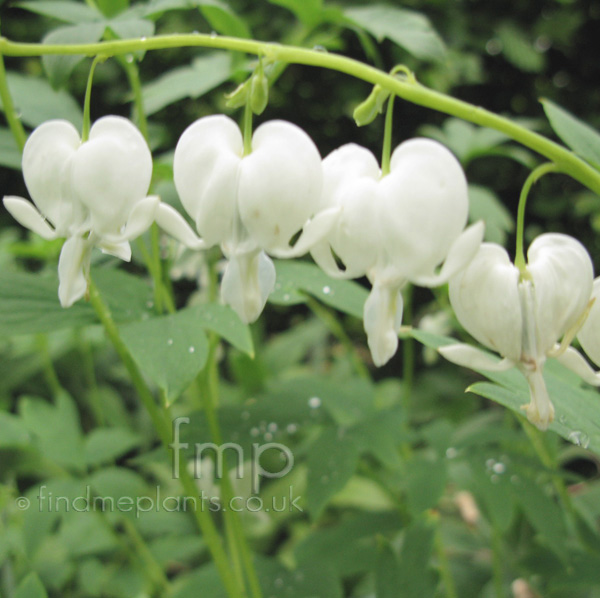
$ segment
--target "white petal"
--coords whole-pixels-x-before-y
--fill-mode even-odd
[[[458,365],[475,370],[493,371],[498,372],[505,371],[515,366],[514,362],[506,358],[499,361],[493,359],[486,353],[468,344],[458,343],[459,344],[448,345],[438,348],[438,352],[447,360]]]
[[[334,207],[322,211],[306,223],[302,230],[302,233],[296,242],[293,247],[271,251],[271,254],[279,258],[291,258],[298,257],[307,253],[329,233],[339,220],[340,208]]]
[[[63,307],[69,307],[75,302],[85,295],[87,288],[86,274],[89,269],[89,261],[90,247],[86,239],[79,236],[67,239],[62,248],[58,263],[59,286],[58,294],[60,302]]]
[[[178,211],[168,204],[161,202],[157,207],[155,219],[157,224],[168,234],[187,247],[194,250],[200,250],[208,247],[206,243],[198,237]]]
[[[363,316],[364,326],[368,339],[368,343],[374,364],[378,366],[384,365],[395,354],[398,344],[398,334],[401,324],[403,308],[403,299],[398,286],[388,286],[375,283],[365,303]]]
[[[325,273],[333,278],[344,279],[348,279],[355,278],[365,273],[360,271],[361,270],[356,271],[349,269],[343,270],[339,268],[335,259],[332,253],[331,247],[327,241],[321,241],[313,246],[311,250],[311,255],[317,264]]]
[[[588,252],[579,241],[567,235],[555,233],[551,233],[538,236],[529,248],[527,270],[533,281],[535,293],[538,350],[543,353],[550,351],[554,345],[577,321],[586,309],[592,292],[593,278],[593,266]]]
[[[519,290],[519,271],[511,262],[507,253],[499,244],[483,243],[476,255],[467,267],[451,279],[449,285],[450,302],[459,321],[468,332],[483,345],[516,362],[520,360],[521,354],[522,324],[521,305]]]
[[[254,322],[262,313],[268,297],[275,287],[276,273],[273,263],[265,253],[261,251],[231,258],[226,267],[221,283],[221,297],[223,302],[231,306],[243,322],[248,323]]]
[[[56,231],[50,227],[48,223],[32,203],[22,198],[14,196],[4,196],[3,203],[8,212],[23,226],[36,233],[47,240],[57,239]]]
[[[127,240],[134,240],[142,234],[151,226],[154,221],[158,206],[160,205],[160,200],[158,196],[149,196],[137,202],[131,212],[123,233],[123,238]]]
[[[120,259],[127,262],[131,261],[132,251],[129,241],[111,242],[104,240],[98,244],[103,253],[111,255]]]
[[[314,143],[304,131],[291,123],[283,121],[271,121],[261,125],[254,133],[252,141],[252,153],[244,157],[240,172],[238,196],[239,211],[243,224],[258,245],[268,251],[286,248],[290,240],[317,211],[319,207],[322,183],[322,171],[320,155]]]
[[[450,248],[448,255],[439,274],[430,276],[419,276],[415,278],[413,282],[418,285],[431,287],[443,284],[465,267],[470,263],[476,254],[482,242],[485,229],[484,223],[480,221],[467,228],[454,242]]]
[[[79,133],[71,123],[63,120],[52,120],[44,123],[34,130],[25,144],[22,163],[24,179],[31,197],[42,214],[51,222],[61,235],[66,233],[71,224],[82,221],[84,217],[84,209],[71,195],[68,184],[70,161],[81,143]]]
[[[577,336],[577,337],[586,353],[589,357],[596,365],[600,365],[600,276],[593,281],[592,298],[594,302],[590,310],[587,318]]]
[[[71,182],[74,196],[88,208],[92,215],[92,225],[94,232],[100,236],[119,233],[128,220],[135,205],[146,197],[150,183],[152,172],[152,157],[146,142],[142,135],[134,125],[124,117],[108,116],[97,121],[91,128],[89,140],[82,144],[72,159],[71,174]]]
[[[459,163],[450,151],[436,141],[417,138],[405,142],[396,148],[391,158],[391,172],[381,180],[380,186],[384,205],[380,213],[380,236],[392,263],[401,277],[412,279],[420,275],[431,273],[446,257],[451,246],[461,233],[467,221],[468,211],[468,192],[466,178]]]
[[[579,352],[572,347],[568,347],[564,352],[555,358],[563,365],[578,375],[583,380],[587,383],[594,386],[600,386],[600,373],[596,372]]]
[[[183,206],[195,222],[198,231],[209,247],[232,238],[237,215],[238,179],[243,152],[243,138],[238,126],[233,120],[223,115],[216,115],[198,119],[184,131],[176,146],[174,158],[174,181]]]
[[[554,407],[550,399],[543,376],[541,366],[532,371],[524,371],[529,386],[531,402],[521,408],[526,412],[528,420],[538,428],[543,431],[547,429],[550,423],[553,421],[555,412]]]

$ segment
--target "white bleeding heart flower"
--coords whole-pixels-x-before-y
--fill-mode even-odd
[[[315,144],[301,128],[284,121],[270,121],[259,126],[252,137],[251,152],[245,155],[243,136],[237,124],[224,114],[200,118],[185,130],[178,142],[174,158],[174,181],[183,205],[194,221],[205,247],[220,245],[228,261],[221,287],[221,296],[224,302],[233,307],[244,322],[251,322],[257,319],[275,285],[275,268],[268,254],[278,257],[294,257],[307,252],[332,226],[337,209],[317,214],[322,186],[321,158]],[[168,231],[184,243],[190,245],[174,227]],[[299,231],[303,231],[293,247],[289,243]]]
[[[449,345],[438,349],[443,356],[454,363],[467,367],[492,371],[502,371],[516,366],[524,375],[529,385],[531,401],[524,408],[530,421],[544,431],[554,419],[554,408],[547,391],[543,376],[543,367],[547,357],[555,357],[572,370],[581,373],[581,356],[569,346],[588,314],[593,280],[593,267],[589,254],[579,241],[565,234],[549,233],[538,236],[528,249],[526,269],[522,272],[513,264],[504,248],[493,243],[484,243],[471,263],[449,281],[450,301],[458,319],[465,329],[484,346],[500,354],[504,358],[498,363],[478,349],[466,344]]]
[[[147,197],[152,171],[152,159],[150,151],[142,135],[129,120],[116,116],[108,116],[100,119],[91,127],[88,140],[82,142],[79,134],[71,123],[61,120],[47,121],[34,130],[25,144],[22,163],[24,179],[35,206],[22,197],[4,196],[4,205],[17,221],[46,239],[66,237],[59,260],[59,298],[62,305],[67,308],[86,293],[91,249],[96,245],[103,251],[127,261],[131,259],[130,241],[145,231],[153,221],[159,204],[158,196]]]
[[[450,151],[436,141],[418,138],[400,144],[392,154],[389,174],[382,176],[377,160],[369,150],[354,144],[345,145],[327,156],[323,162],[324,177],[321,209],[340,208],[340,214],[334,227],[324,240],[316,245],[311,252],[316,262],[331,276],[352,278],[366,275],[373,285],[364,309],[364,324],[374,363],[379,366],[387,362],[396,352],[403,311],[401,288],[407,282],[423,286],[436,286],[445,282],[468,263],[475,254],[483,238],[483,223],[478,223],[465,230],[468,214],[468,191],[465,176],[459,163]],[[332,252],[343,262],[345,269],[340,271]],[[438,274],[435,269],[443,262],[443,267]]]

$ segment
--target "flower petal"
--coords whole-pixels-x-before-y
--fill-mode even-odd
[[[144,138],[137,128],[127,119],[116,116],[108,116],[98,120],[90,130],[89,140],[82,144],[72,159],[71,174],[71,184],[75,197],[90,210],[92,217],[92,229],[100,236],[119,233],[126,224],[135,205],[146,197],[150,183],[152,172],[152,159],[150,151]]]
[[[276,275],[275,268],[272,261],[264,252],[260,251],[234,257],[230,259],[226,267],[221,283],[221,297],[224,303],[231,306],[243,322],[248,323],[254,322],[262,313],[268,297],[275,287]]]
[[[522,325],[521,304],[519,292],[519,271],[511,262],[506,250],[498,245],[484,242],[470,264],[451,279],[449,285],[450,302],[460,323],[469,333],[483,345],[516,362],[520,360],[521,354]]]
[[[23,198],[14,196],[4,196],[3,203],[8,212],[23,226],[36,233],[46,240],[52,240],[58,237],[57,233],[50,226],[33,204]]]
[[[448,345],[438,348],[438,352],[447,360],[458,365],[475,370],[493,371],[498,372],[505,371],[515,366],[515,362],[506,358],[499,361],[493,359],[486,353],[477,348],[467,344],[461,343]]]
[[[592,292],[593,280],[593,266],[588,252],[579,241],[567,235],[555,233],[541,234],[534,240],[528,251],[527,271],[532,279],[535,292],[535,303],[538,351],[546,354],[554,345],[577,321],[586,309]]]
[[[383,206],[380,212],[380,235],[390,261],[394,266],[399,276],[408,279],[432,272],[446,257],[451,246],[461,233],[467,221],[468,213],[468,192],[466,179],[460,164],[450,151],[438,142],[428,139],[417,138],[404,142],[392,153],[390,173],[382,178],[380,185]]]
[[[63,246],[60,254],[58,266],[59,284],[59,288],[58,293],[60,302],[63,307],[69,307],[74,303],[85,295],[87,288],[86,272],[89,270],[89,258],[91,248],[87,240],[80,236],[68,238]]]
[[[291,258],[298,257],[307,253],[328,234],[338,221],[341,210],[339,207],[333,207],[320,212],[306,223],[302,229],[302,233],[296,242],[293,247],[278,249],[269,252],[274,256],[280,258]]]
[[[239,170],[243,153],[243,138],[238,126],[232,119],[223,115],[216,115],[198,119],[184,131],[177,144],[174,157],[174,182],[183,205],[190,216],[194,219],[198,231],[209,247],[232,238],[237,215],[238,183]]]
[[[403,299],[398,285],[391,286],[380,284],[376,282],[373,287],[365,303],[363,316],[364,324],[373,361],[376,366],[381,366],[388,362],[395,353],[398,345],[398,334],[401,324],[403,308]]]
[[[131,261],[132,253],[131,247],[128,241],[113,242],[102,240],[98,245],[102,252],[106,254],[111,255],[126,262]]]
[[[446,259],[439,274],[428,276],[418,276],[413,281],[416,285],[431,287],[438,286],[447,282],[453,276],[469,264],[476,254],[482,242],[485,229],[484,223],[480,221],[467,228],[463,232],[454,242],[450,248]]]
[[[202,239],[198,238],[192,229],[178,211],[168,204],[161,202],[157,208],[155,218],[157,224],[168,234],[187,247],[194,250],[208,249],[208,245]]]
[[[578,351],[572,347],[568,347],[564,352],[555,358],[563,365],[578,375],[583,380],[587,383],[594,386],[600,386],[600,373],[595,371]]]
[[[587,318],[577,336],[584,350],[589,357],[596,365],[600,365],[600,276],[594,280],[593,284],[592,297],[595,301],[591,308]]]
[[[134,240],[146,231],[154,222],[157,209],[160,204],[160,200],[158,196],[149,196],[136,203],[128,219],[124,230],[122,234],[123,238],[127,240]]]
[[[270,121],[258,127],[252,138],[252,152],[242,160],[238,192],[240,216],[243,224],[258,245],[269,252],[287,248],[290,240],[317,211],[319,207],[322,183],[321,159],[318,150],[312,140],[302,129],[291,123],[283,121]]]
[[[528,420],[540,430],[545,431],[554,419],[555,410],[548,393],[542,371],[542,367],[540,366],[531,371],[524,371],[529,386],[531,402],[521,408],[526,412]]]
[[[40,211],[57,229],[59,236],[64,235],[72,223],[78,223],[84,219],[84,209],[72,197],[68,188],[69,167],[70,161],[81,144],[80,134],[70,122],[62,120],[52,120],[44,123],[35,129],[29,137],[24,147],[22,163],[24,179],[31,197]]]
[[[333,278],[342,279],[348,279],[355,278],[365,273],[360,271],[361,270],[356,271],[347,268],[343,270],[339,268],[333,255],[330,244],[326,241],[322,241],[315,244],[311,249],[311,255],[316,263],[325,273]]]

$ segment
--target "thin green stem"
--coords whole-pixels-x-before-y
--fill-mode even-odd
[[[244,155],[249,155],[252,151],[252,129],[253,115],[251,103],[250,92],[244,109],[243,135],[244,147]]]
[[[89,284],[89,293],[90,301],[113,346],[127,370],[131,380],[141,400],[149,414],[157,434],[166,451],[169,452],[171,441],[171,423],[167,412],[160,409],[144,380],[134,360],[120,336],[109,309],[102,299],[95,284],[90,279]],[[200,504],[194,511],[195,519],[213,558],[216,567],[226,590],[230,598],[243,598],[244,594],[231,570],[220,536],[209,512]],[[194,480],[185,466],[179,470],[181,484],[186,495],[192,497],[197,497],[198,491]]]
[[[139,74],[139,69],[133,60],[129,60],[129,56],[125,57],[121,57],[119,61],[123,67],[129,82],[133,94],[134,106],[134,118],[140,131],[146,140],[148,140],[148,125],[144,105],[141,80]]]
[[[47,384],[54,398],[56,398],[61,394],[62,388],[51,357],[47,335],[43,334],[39,334],[36,338],[42,360],[44,376]]]
[[[393,120],[393,110],[395,97],[392,93],[389,98],[388,101],[385,120],[384,133],[381,168],[382,176],[386,176],[390,171],[391,150],[392,142]]]
[[[503,573],[503,559],[501,537],[500,533],[494,524],[492,531],[492,564],[493,584],[496,598],[504,598],[505,594],[504,592]]]
[[[0,37],[0,54],[14,56],[36,56],[57,54],[72,55],[81,54],[94,56],[99,54],[110,55],[126,54],[142,51],[184,47],[203,47],[230,50],[262,55],[266,63],[280,61],[290,64],[300,64],[335,70],[363,80],[373,85],[378,84],[401,98],[415,104],[430,108],[473,123],[500,131],[521,144],[537,152],[556,164],[561,171],[571,176],[596,193],[600,194],[600,172],[566,148],[506,118],[471,104],[428,88],[408,78],[399,78],[356,60],[332,53],[320,52],[310,49],[229,37],[197,34],[174,34],[141,39],[108,41],[89,44],[43,44],[14,42]]]
[[[88,140],[91,126],[91,118],[90,114],[91,102],[91,95],[93,84],[93,80],[95,69],[98,63],[106,60],[106,56],[96,56],[92,62],[88,77],[84,101],[82,137],[82,141],[84,142]]]
[[[7,122],[18,148],[22,153],[27,138],[27,134],[23,126],[15,109],[11,94],[8,85],[3,55],[0,52],[0,97]]]
[[[448,557],[444,546],[438,520],[435,532],[434,541],[435,550],[438,558],[440,575],[441,577],[445,592],[446,598],[458,598],[458,595],[450,567]]]
[[[104,425],[105,421],[103,409],[99,399],[98,386],[95,371],[93,351],[89,340],[81,329],[75,329],[75,337],[81,357],[82,365],[82,371],[85,382],[91,401],[91,406],[95,420],[100,426]]]
[[[367,367],[358,354],[351,340],[347,334],[344,327],[331,312],[331,311],[312,297],[306,295],[306,304],[309,308],[325,325],[344,347],[358,375],[362,378],[370,380],[371,378]]]
[[[528,196],[532,186],[544,175],[551,172],[557,172],[559,169],[557,165],[553,163],[545,163],[535,168],[526,179],[520,194],[518,209],[516,233],[516,242],[515,265],[520,271],[523,276],[526,272],[526,261],[524,249],[524,227],[526,207]]]

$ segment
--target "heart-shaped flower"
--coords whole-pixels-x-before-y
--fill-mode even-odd
[[[131,259],[130,240],[138,236],[148,228],[153,221],[159,202],[158,196],[147,197],[152,171],[151,153],[142,135],[130,121],[118,116],[107,116],[97,121],[91,128],[88,141],[82,142],[78,132],[71,123],[61,120],[48,121],[35,129],[28,139],[24,148],[22,166],[26,185],[35,205],[20,197],[6,196],[3,204],[18,222],[47,239],[66,237],[59,260],[59,300],[67,308],[86,293],[91,248],[96,245],[106,252],[127,261]]]
[[[275,268],[267,253],[280,257],[290,257],[306,253],[318,238],[323,236],[333,223],[332,213],[317,214],[322,184],[321,159],[316,146],[302,129],[286,121],[270,121],[259,126],[252,137],[251,152],[245,155],[243,136],[237,124],[225,115],[215,115],[199,119],[185,130],[176,147],[174,159],[174,181],[183,205],[192,218],[206,246],[220,245],[228,261],[221,287],[221,295],[224,302],[232,306],[245,322],[254,321],[260,314],[275,284]],[[302,229],[302,233],[293,247],[289,243]]]
[[[522,272],[513,264],[504,248],[493,243],[484,243],[470,264],[450,280],[450,301],[458,319],[467,331],[484,346],[500,354],[504,359],[497,362],[481,351],[469,345],[459,344],[442,347],[439,352],[449,360],[462,366],[492,371],[501,371],[516,366],[525,376],[529,384],[531,401],[524,408],[530,421],[543,431],[554,419],[554,408],[548,394],[543,376],[543,367],[547,357],[555,357],[573,370],[578,371],[574,350],[568,347],[587,316],[592,288],[593,266],[588,253],[578,240],[563,234],[549,233],[538,236],[528,249],[526,269]]]
[[[389,173],[383,176],[376,159],[369,150],[353,144],[343,146],[326,157],[323,162],[324,178],[321,209],[338,207],[340,212],[335,225],[324,241],[317,244],[311,252],[316,262],[331,276],[352,278],[367,275],[373,287],[364,309],[364,323],[373,360],[376,365],[382,365],[392,357],[397,348],[403,308],[401,288],[407,282],[425,286],[434,286],[444,283],[473,257],[483,238],[483,226],[480,222],[464,231],[468,216],[468,193],[466,180],[462,168],[450,151],[436,141],[418,138],[402,143],[392,154]],[[343,262],[344,270],[339,269],[333,253]],[[445,260],[442,270],[436,274],[436,268]]]

